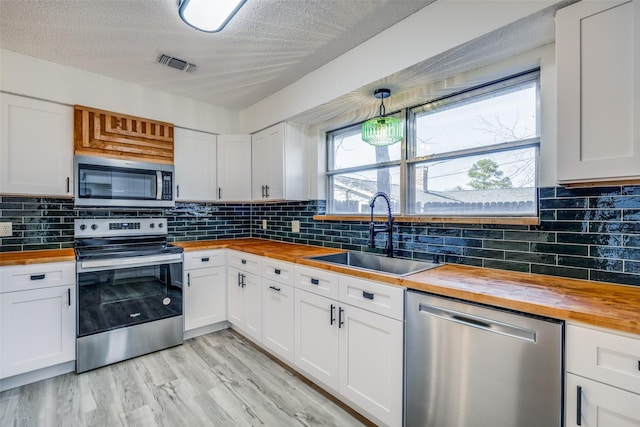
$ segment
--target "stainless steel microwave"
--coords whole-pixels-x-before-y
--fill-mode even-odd
[[[175,206],[174,193],[174,165],[89,156],[75,156],[74,160],[75,196],[75,205],[86,207],[132,207],[155,208],[171,207]]]

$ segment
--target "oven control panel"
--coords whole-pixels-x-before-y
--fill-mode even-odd
[[[122,236],[157,235],[167,235],[167,218],[139,218],[129,219],[107,218],[92,219],[76,219],[74,223],[75,234],[75,238],[99,237]]]

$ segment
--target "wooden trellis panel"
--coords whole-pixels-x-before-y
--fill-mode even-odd
[[[173,124],[76,105],[74,113],[74,137],[75,155],[89,155],[151,162],[173,164],[174,160],[174,133]]]

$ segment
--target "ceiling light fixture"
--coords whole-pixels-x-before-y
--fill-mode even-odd
[[[378,117],[365,121],[362,126],[362,139],[369,144],[375,146],[386,146],[394,144],[402,140],[403,133],[401,120],[395,117],[384,117],[385,114],[384,99],[390,96],[390,90],[385,88],[374,90],[374,96],[382,101],[381,103]]]
[[[247,0],[179,0],[179,16],[186,24],[200,31],[213,33],[221,31],[243,5]]]

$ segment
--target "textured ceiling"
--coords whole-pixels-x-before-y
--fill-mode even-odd
[[[42,59],[239,111],[274,93],[429,4],[434,0],[249,0],[221,33],[211,34],[199,32],[183,24],[177,15],[177,0],[0,0],[0,47],[6,49]],[[158,53],[167,53],[197,65],[196,72],[187,74],[155,63]]]

